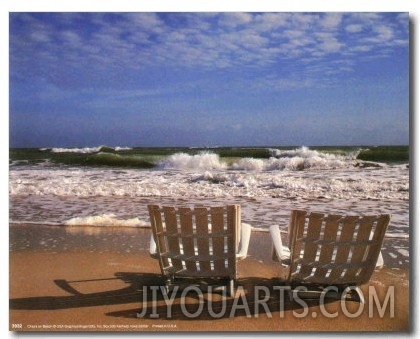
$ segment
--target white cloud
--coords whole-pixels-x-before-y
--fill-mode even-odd
[[[290,18],[292,17],[292,13],[262,13],[256,14],[254,20],[253,25],[257,31],[262,31],[260,32],[276,30],[281,27],[286,27],[289,23]]]
[[[307,88],[314,86],[314,80],[308,77],[300,77],[300,78],[296,75],[289,77],[285,77],[280,75],[278,76],[273,75],[258,79],[252,84],[252,89],[260,91],[270,91],[289,90]]]
[[[378,39],[386,41],[392,39],[394,36],[393,30],[391,27],[383,25],[379,26],[374,27],[374,31],[378,33]]]
[[[327,13],[322,17],[321,18],[321,26],[329,29],[338,27],[341,23],[343,15],[343,13]]]
[[[146,31],[151,32],[159,33],[163,31],[164,24],[161,20],[156,13],[127,13],[123,16],[128,20],[126,27],[127,30],[131,27],[135,29],[141,29]]]
[[[407,12],[403,13],[401,13],[396,16],[396,17],[398,21],[404,28],[408,25],[409,19],[409,13]]]
[[[61,33],[61,36],[63,40],[71,45],[78,45],[80,44],[81,40],[80,36],[76,33],[72,31],[65,31]]]
[[[222,13],[220,16],[219,22],[221,26],[224,26],[232,28],[250,23],[253,19],[252,15],[248,13],[236,12],[238,13]]]
[[[319,20],[319,16],[318,14],[294,13],[291,15],[291,19],[293,23],[300,25],[305,28],[309,27],[309,25],[314,23],[318,21]]]
[[[299,29],[288,29],[283,32],[285,36],[289,38],[290,39],[300,39],[306,36],[307,36],[308,33],[306,31]]]
[[[324,73],[329,74],[333,71],[351,69],[347,67],[337,68],[328,63],[332,56],[346,59],[368,54],[371,59],[387,56],[394,46],[406,46],[408,42],[408,22],[404,23],[404,19],[409,19],[406,14],[395,16],[393,21],[380,13],[194,13],[121,13],[117,14],[101,13],[71,15],[56,13],[50,21],[39,20],[36,14],[22,14],[19,18],[22,31],[18,34],[12,30],[11,45],[13,60],[22,59],[25,65],[31,65],[29,56],[34,57],[39,64],[48,63],[48,67],[64,68],[73,67],[79,59],[89,63],[92,69],[118,68],[126,71],[146,69],[150,66],[165,66],[186,68],[199,67],[203,69],[223,69],[233,67],[259,68],[263,72],[276,63],[280,68],[289,60],[293,60],[294,67],[309,70],[310,63],[324,63]],[[43,50],[39,48],[40,44],[48,44],[48,48]],[[296,86],[295,80],[288,85]],[[57,25],[54,20],[62,23]],[[281,87],[278,83],[275,87]]]
[[[238,33],[230,34],[230,38],[236,41],[237,44],[245,47],[250,49],[252,51],[256,51],[268,43],[268,39],[262,36],[250,29],[246,29],[248,30],[242,30],[242,31]]]
[[[47,43],[51,41],[51,36],[49,32],[41,30],[42,31],[33,31],[30,35],[31,39],[36,43]]]
[[[340,51],[340,50],[343,45],[343,44],[338,41],[337,39],[333,38],[332,39],[326,40],[325,40],[317,46],[324,52],[330,53],[334,53]]]
[[[363,30],[363,26],[360,24],[350,24],[345,27],[345,30],[350,33],[357,33],[362,31]]]
[[[381,22],[381,15],[380,13],[372,12],[355,12],[353,13],[349,13],[349,17],[353,20],[359,21],[360,22],[366,25],[371,25],[372,23]]]
[[[352,52],[369,52],[372,48],[372,46],[370,45],[360,45],[352,47],[349,50]]]

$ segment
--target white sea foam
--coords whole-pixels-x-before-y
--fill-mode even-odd
[[[120,147],[118,146],[113,149],[116,151],[121,151],[128,150],[132,150],[132,148],[128,147]]]
[[[126,147],[120,147],[118,146],[114,148],[105,146],[98,146],[96,147],[73,148],[52,148],[51,151],[53,153],[75,153],[88,154],[100,152],[100,150],[104,147],[111,148],[109,149],[113,149],[116,151],[129,150],[132,148]],[[42,151],[49,150],[44,148],[43,148]]]
[[[263,171],[266,167],[266,161],[262,160],[263,159],[246,158],[242,158],[236,163],[232,164],[232,169],[238,170],[251,171]]]
[[[97,215],[82,217],[76,217],[66,221],[64,224],[68,226],[111,226],[116,227],[114,226],[125,227],[144,227],[148,225],[147,223],[143,221],[138,218],[122,219],[117,218],[115,214],[103,214],[101,215]]]
[[[203,170],[226,169],[227,165],[221,161],[219,155],[212,153],[205,152],[194,155],[190,155],[185,153],[178,153],[171,155],[163,160],[158,164],[159,168],[164,169],[170,169],[189,170],[194,169]]]
[[[345,199],[357,198],[364,199],[393,199],[407,201],[409,197],[409,171],[406,167],[396,166],[363,169],[351,168],[324,170],[299,171],[289,170],[277,171],[225,170],[221,169],[211,170],[197,170],[197,162],[202,164],[202,168],[209,168],[208,163],[202,163],[203,157],[188,156],[191,161],[191,165],[186,164],[184,160],[179,161],[183,166],[189,166],[195,169],[175,170],[166,169],[162,170],[140,170],[132,169],[118,170],[94,168],[67,168],[37,167],[36,170],[29,166],[20,168],[12,167],[9,174],[9,192],[11,196],[31,195],[80,196],[84,197],[101,196],[167,196],[192,197],[196,196],[215,197],[231,196],[301,198],[314,199],[319,197]],[[176,165],[182,156],[176,155],[171,163]],[[212,161],[218,158],[213,155],[206,160]]]
[[[386,167],[382,164],[356,161],[357,152],[346,156],[342,155],[324,153],[314,150],[309,150],[306,146],[295,150],[283,151],[275,149],[270,150],[271,157],[268,159],[242,158],[229,167],[216,153],[204,152],[194,155],[183,153],[174,154],[161,161],[158,165],[160,169],[199,170],[220,170],[225,169],[256,172],[289,170],[296,171],[312,169],[338,169],[351,168],[359,166],[365,167],[366,165],[377,167]]]
[[[266,166],[265,170],[282,170],[286,169],[291,170],[318,169],[327,169],[344,168],[354,166],[358,152],[353,153],[345,156],[336,154],[325,153],[310,149],[306,147],[302,147],[297,149],[284,151],[275,149],[270,149],[270,153],[272,156]]]
[[[409,251],[407,249],[399,248],[401,249],[397,249],[397,252],[401,254],[401,255],[405,257],[409,257]]]
[[[270,155],[276,158],[292,158],[296,157],[301,158],[320,158],[329,160],[330,159],[335,160],[333,159],[350,160],[355,160],[361,151],[361,149],[346,155],[342,155],[330,153],[326,153],[320,152],[316,150],[311,150],[307,147],[303,146],[297,149],[289,150],[269,149]]]
[[[100,147],[95,147],[75,148],[52,148],[51,151],[53,153],[82,153],[84,154],[95,153],[99,152],[102,146],[98,146]]]

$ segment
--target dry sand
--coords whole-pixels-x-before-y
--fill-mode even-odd
[[[248,258],[238,263],[237,298],[226,298],[219,293],[207,294],[192,290],[187,294],[178,293],[169,308],[159,291],[153,299],[154,286],[162,285],[158,262],[148,256],[147,248],[150,231],[146,229],[123,229],[46,227],[44,226],[10,226],[11,246],[10,261],[10,330],[29,331],[236,331],[256,331],[260,332],[275,331],[410,331],[409,298],[409,269],[388,261],[385,268],[374,272],[370,282],[362,287],[367,303],[328,301],[324,305],[317,301],[305,301],[306,306],[297,300],[281,302],[277,286],[281,286],[278,264],[270,260],[270,241],[268,233],[253,233]],[[256,285],[260,290],[260,297],[255,298]],[[221,314],[219,318],[212,317],[211,312]],[[268,291],[268,296],[265,301],[263,291]],[[386,292],[389,298],[386,303]]]

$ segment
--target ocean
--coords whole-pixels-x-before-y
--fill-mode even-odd
[[[172,148],[114,147],[100,146],[77,148],[9,149],[9,219],[11,225],[24,225],[30,227],[45,225],[64,227],[85,227],[90,230],[95,227],[149,227],[147,208],[148,203],[191,205],[204,204],[209,205],[240,204],[242,208],[242,221],[252,224],[254,232],[266,232],[271,225],[276,224],[286,233],[290,209],[299,209],[320,212],[355,214],[390,213],[392,217],[387,233],[387,238],[395,238],[395,253],[408,262],[410,225],[409,210],[410,189],[409,184],[409,146],[369,147],[365,146],[343,147],[225,147],[197,148]]]

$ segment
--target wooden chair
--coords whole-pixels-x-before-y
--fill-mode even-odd
[[[322,287],[329,286],[337,287],[339,293],[335,296],[341,298],[342,292],[346,290],[356,294],[357,299],[364,304],[364,298],[359,286],[368,282],[375,268],[384,265],[381,253],[381,247],[391,216],[387,214],[374,216],[350,216],[330,215],[319,213],[309,213],[298,210],[293,210],[290,217],[288,233],[288,247],[283,246],[280,231],[277,225],[271,226],[270,231],[273,242],[273,259],[281,261],[284,269],[282,278],[293,285],[311,285],[312,289],[316,286]],[[307,297],[311,298],[318,295],[310,292],[301,294],[302,298]]]
[[[150,243],[150,255],[154,258],[158,259],[162,274],[166,279],[167,292],[180,282],[190,282],[195,284],[201,280],[199,284],[204,284],[204,280],[215,280],[225,286],[230,296],[234,294],[234,282],[237,276],[237,260],[246,259],[252,226],[241,222],[241,209],[239,205],[230,205],[222,207],[181,207],[148,205],[149,214],[152,228],[152,235]]]

